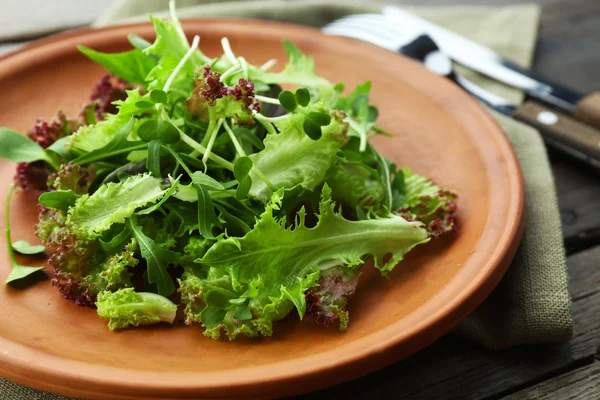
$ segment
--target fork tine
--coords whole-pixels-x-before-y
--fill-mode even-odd
[[[363,20],[353,20],[339,21],[339,20],[325,26],[327,27],[325,28],[332,27],[344,29],[352,29],[357,30],[361,32],[368,32],[374,35],[380,36],[385,38],[391,41],[396,41],[397,37],[387,31],[378,28],[371,23],[367,21]]]
[[[380,36],[375,35],[368,32],[358,30],[355,28],[350,28],[335,26],[327,26],[323,28],[323,33],[335,35],[349,37],[355,39],[371,43],[381,47],[389,50],[394,51],[398,48],[395,43]]]
[[[330,23],[324,28],[329,29],[332,27],[350,30],[356,30],[359,32],[367,32],[374,36],[384,37],[389,41],[395,42],[395,49],[417,37],[419,35],[414,35],[414,30],[409,30],[410,34],[408,34],[384,16],[379,14],[359,14],[344,17]]]

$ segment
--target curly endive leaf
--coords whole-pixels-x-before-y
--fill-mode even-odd
[[[317,226],[310,228],[304,225],[304,210],[300,211],[294,228],[287,228],[284,220],[277,220],[272,214],[282,206],[283,189],[274,193],[272,200],[252,230],[242,238],[220,238],[198,262],[211,268],[211,277],[217,276],[222,287],[219,291],[227,301],[211,304],[212,296],[207,296],[214,288],[214,279],[197,279],[195,285],[207,306],[201,313],[200,320],[211,329],[208,333],[212,338],[218,336],[217,325],[229,333],[228,326],[232,321],[234,305],[245,304],[253,317],[243,322],[237,321],[236,330],[242,325],[256,333],[270,335],[272,331],[272,322],[281,319],[295,306],[302,317],[306,308],[304,297],[306,290],[317,285],[320,270],[342,264],[352,267],[362,264],[366,255],[373,255],[375,266],[385,273],[390,270],[403,258],[404,254],[417,245],[428,241],[427,234],[419,222],[409,222],[398,216],[381,219],[354,221],[347,220],[335,211],[335,204],[331,199],[331,190],[326,184],[323,189]],[[384,263],[384,257],[391,254],[389,261]],[[205,320],[204,314],[209,308],[210,313]]]
[[[121,183],[110,183],[103,185],[93,194],[80,197],[69,211],[67,222],[85,238],[94,238],[114,224],[123,222],[134,213],[136,209],[157,201],[162,198],[166,191],[161,184],[161,180],[153,177],[149,173],[130,177]]]

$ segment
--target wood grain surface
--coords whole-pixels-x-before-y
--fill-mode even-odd
[[[476,399],[488,400],[506,398],[511,400],[532,399],[553,399],[594,400],[599,398],[600,370],[597,354],[600,350],[600,182],[600,176],[551,153],[565,240],[568,254],[569,289],[574,302],[575,336],[569,343],[551,346],[525,346],[502,352],[488,351],[461,339],[446,337],[412,358],[360,379],[303,397],[309,399],[345,398],[350,399],[372,398],[391,399]],[[600,75],[598,67],[600,58],[600,0],[536,0],[542,6],[541,27],[535,58],[534,70],[576,89],[587,92],[600,89]],[[85,25],[115,0],[2,0],[0,16],[0,53],[14,48],[22,40],[65,28]],[[522,2],[518,0],[414,0],[402,2],[408,4],[433,5],[465,4],[499,6]],[[65,15],[58,3],[74,11]]]

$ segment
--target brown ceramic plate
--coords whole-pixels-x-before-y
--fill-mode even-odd
[[[344,81],[349,87],[368,79],[373,81],[372,97],[380,112],[381,126],[394,134],[393,138],[379,137],[373,143],[382,153],[400,165],[407,165],[460,194],[459,234],[415,249],[387,279],[373,273],[364,279],[350,305],[351,322],[346,332],[320,328],[309,320],[299,322],[295,316],[277,324],[274,337],[256,340],[214,341],[203,336],[200,327],[166,326],[111,332],[93,310],[65,301],[45,278],[26,289],[0,285],[0,376],[47,391],[88,398],[161,399],[179,397],[193,398],[276,397],[305,392],[354,378],[413,354],[447,332],[481,303],[502,277],[518,245],[522,229],[523,187],[517,160],[503,132],[482,107],[462,91],[408,59],[371,46],[343,38],[327,37],[313,29],[283,24],[235,20],[196,20],[183,23],[187,35],[201,34],[203,51],[211,55],[220,54],[219,38],[229,36],[233,50],[256,64],[273,57],[285,61],[281,38],[292,39],[304,52],[315,55],[318,73],[333,81]],[[136,33],[151,39],[154,31],[148,23],[97,30],[85,30],[47,39],[0,60],[0,125],[26,132],[38,117],[50,118],[61,107],[68,116],[76,113],[103,71],[76,51],[77,43],[110,52],[128,50],[127,33]],[[14,195],[12,208],[13,240],[26,239],[37,243],[32,229],[36,219],[35,196]],[[0,188],[6,188],[13,177],[14,163],[0,162]],[[4,245],[0,252],[0,281],[4,281],[10,269]]]

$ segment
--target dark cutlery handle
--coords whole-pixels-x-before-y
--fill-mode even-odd
[[[439,47],[437,45],[430,36],[424,34],[419,36],[415,39],[399,48],[398,52],[404,55],[419,61],[424,62],[427,55],[436,51],[439,51]]]
[[[587,95],[576,104],[575,111],[573,117],[583,122],[596,128],[600,129],[600,91],[596,91]]]
[[[549,146],[554,147],[575,160],[587,164],[600,172],[600,131],[564,114],[559,113],[554,110],[537,103],[531,101],[527,101],[514,112],[513,117],[539,130],[544,140]]]

